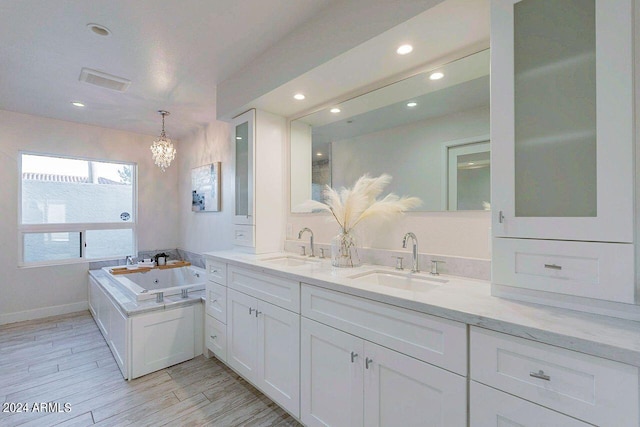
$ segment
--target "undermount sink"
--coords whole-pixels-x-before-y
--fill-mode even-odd
[[[293,267],[297,266],[314,264],[319,262],[319,260],[311,258],[305,257],[298,257],[287,255],[277,256],[275,257],[262,259],[263,262],[266,262],[271,264],[289,267]]]
[[[379,285],[396,289],[407,290],[421,292],[429,291],[435,289],[448,282],[448,280],[439,278],[420,275],[413,273],[406,273],[390,271],[374,270],[350,276],[348,278],[363,284]]]

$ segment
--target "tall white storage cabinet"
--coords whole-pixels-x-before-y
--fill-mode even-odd
[[[639,319],[636,299],[634,241],[634,171],[633,0],[493,0],[491,14],[491,81],[492,203],[493,217],[492,294]]]
[[[234,118],[232,124],[233,128],[232,135],[234,147],[235,187],[234,210],[234,244],[239,248],[251,253],[263,253],[281,250],[284,239],[284,211],[281,207],[286,205],[284,187],[284,155],[286,120],[282,117],[259,110],[252,109]]]

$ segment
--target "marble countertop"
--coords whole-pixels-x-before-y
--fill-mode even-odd
[[[118,304],[122,312],[128,317],[150,312],[176,308],[202,302],[201,301],[205,298],[206,290],[194,291],[190,291],[188,298],[182,298],[181,295],[171,295],[165,296],[163,302],[157,303],[154,298],[138,302],[120,289],[120,288],[109,280],[103,270],[90,270],[89,273],[108,293],[114,302]]]
[[[399,289],[353,280],[350,276],[375,270],[394,272],[393,268],[370,265],[347,269],[332,268],[329,260],[297,266],[282,266],[266,260],[280,255],[297,256],[292,254],[274,254],[254,255],[230,251],[207,253],[203,255],[223,262],[341,292],[493,330],[633,365],[640,367],[640,322],[632,321],[505,299],[491,296],[489,281],[442,275],[437,277],[449,281],[431,290],[419,291]]]

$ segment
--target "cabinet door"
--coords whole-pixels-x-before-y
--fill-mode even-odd
[[[257,318],[255,314],[257,307],[257,300],[254,298],[228,288],[227,297],[227,310],[228,314],[227,333],[227,363],[250,381],[255,381],[256,376],[257,322]]]
[[[233,142],[235,149],[234,155],[235,165],[235,224],[254,224],[254,207],[253,203],[254,179],[254,152],[255,130],[255,110],[252,109],[234,118],[232,124],[234,131],[232,132]]]
[[[258,356],[256,384],[273,400],[295,416],[299,417],[300,407],[299,403],[300,387],[300,315],[262,301],[258,301],[258,335],[257,348]]]
[[[363,385],[364,343],[361,339],[305,318],[301,318],[301,421],[308,426],[363,426]]]
[[[99,285],[96,288],[98,295],[96,299],[97,305],[97,316],[95,320],[104,337],[107,342],[109,341],[110,329],[110,313],[111,311],[109,298]]]
[[[467,425],[467,395],[466,378],[378,345],[365,341],[364,378],[364,423],[367,427],[386,426],[420,427],[424,425],[450,427]]]
[[[132,379],[185,361],[194,357],[195,338],[194,333],[195,323],[194,306],[179,308],[150,313],[132,318],[132,342],[136,344],[132,349]]]
[[[127,342],[127,317],[111,302],[110,331],[108,343],[115,359],[123,375],[126,379],[128,375],[128,367],[126,366]]]
[[[492,2],[491,49],[491,143],[493,232],[494,236],[588,241],[633,242],[633,123],[632,0],[496,0]]]
[[[471,381],[470,386],[470,427],[507,427],[511,426],[534,427],[561,426],[568,427],[586,427],[590,425],[554,411],[478,383]]]

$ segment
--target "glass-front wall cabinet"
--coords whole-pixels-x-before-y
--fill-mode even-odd
[[[495,0],[492,13],[492,89],[492,154],[494,234],[499,237],[512,237],[616,242],[632,242],[633,194],[633,154],[632,13],[631,0]]]
[[[255,110],[250,110],[235,118],[233,122],[235,150],[235,224],[253,224],[253,167]]]

